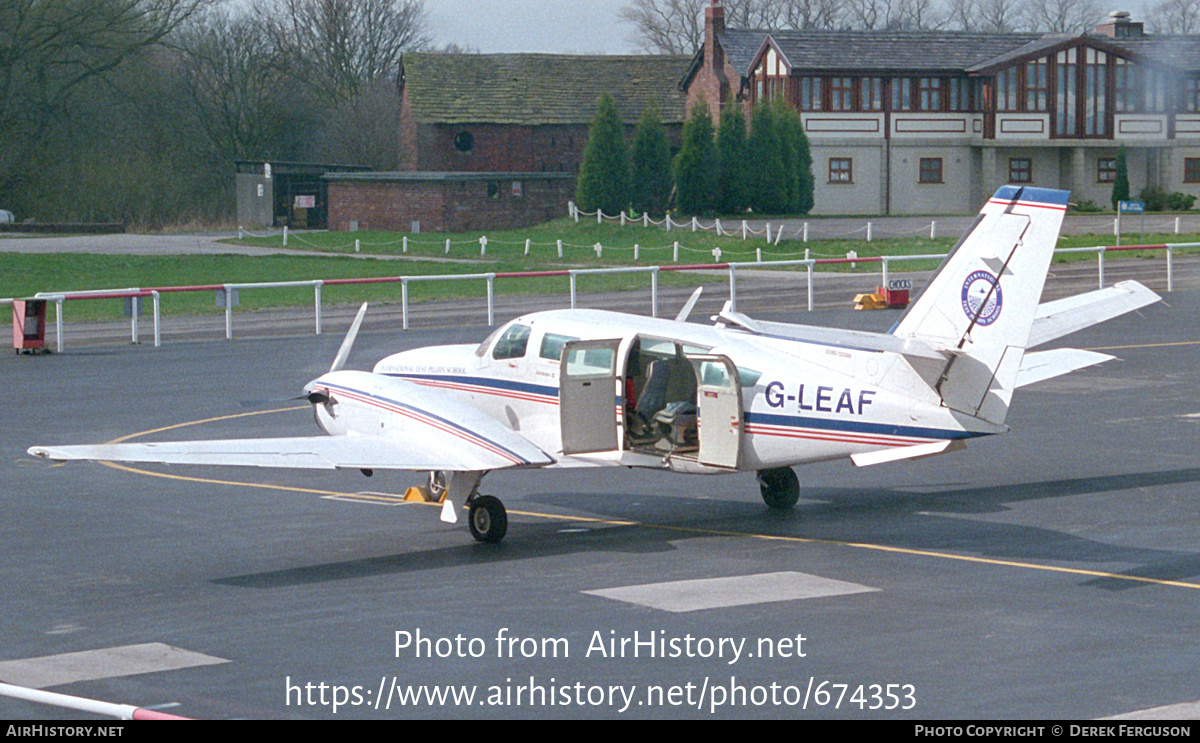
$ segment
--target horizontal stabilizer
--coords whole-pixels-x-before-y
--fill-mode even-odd
[[[915,459],[962,450],[967,447],[961,439],[951,439],[925,444],[890,448],[869,452],[851,455],[851,459],[855,465],[861,467],[909,459]]]
[[[1055,349],[1053,350],[1027,353],[1023,356],[1015,387],[1020,387],[1049,379],[1110,360],[1115,357],[1106,354],[1076,349]]]
[[[1161,297],[1137,281],[1122,281],[1110,287],[1038,305],[1027,347],[1032,348],[1099,323],[1157,302]]]

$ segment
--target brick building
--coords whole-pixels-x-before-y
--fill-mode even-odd
[[[685,94],[676,84],[688,68],[690,58],[666,56],[593,56],[522,54],[471,55],[408,53],[402,59],[400,87],[400,161],[402,170],[465,172],[577,172],[599,98],[606,92],[612,95],[630,134],[645,109],[655,106],[673,141],[677,143],[685,113]]]
[[[1014,183],[1072,190],[1074,199],[1108,205],[1118,148],[1125,145],[1133,194],[1146,185],[1200,194],[1200,36],[1150,36],[1125,13],[1114,13],[1090,35],[1009,33],[755,30],[726,28],[723,7],[715,0],[705,13],[705,39],[683,81],[690,102],[706,99],[717,117],[722,106],[741,105],[748,111],[758,101],[782,97],[798,109],[812,148],[816,186],[815,214],[863,214],[970,213],[1001,184]]]
[[[666,56],[590,56],[523,54],[476,55],[409,53],[402,58],[399,107],[400,173],[330,174],[327,178],[329,190],[329,225],[331,229],[367,228],[406,231],[455,231],[514,228],[565,216],[599,98],[605,91],[613,96],[631,141],[636,123],[648,106],[656,108],[673,145],[677,146],[685,114],[686,93],[677,85],[690,65],[690,58]]]

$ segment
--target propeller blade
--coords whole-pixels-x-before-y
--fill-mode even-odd
[[[681,322],[685,322],[696,304],[701,294],[703,287],[697,287],[676,317],[674,321]]]
[[[342,368],[346,361],[354,342],[365,313],[367,309],[368,303],[364,302],[360,308],[346,336],[330,369],[330,372],[338,371]]]

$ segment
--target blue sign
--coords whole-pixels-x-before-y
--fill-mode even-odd
[[[1118,211],[1126,213],[1134,213],[1139,214],[1144,213],[1144,202],[1140,201],[1118,201]]]

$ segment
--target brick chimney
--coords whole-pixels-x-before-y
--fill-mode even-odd
[[[1142,22],[1133,22],[1128,11],[1112,11],[1104,23],[1095,26],[1095,35],[1116,39],[1131,39],[1142,38],[1144,34]]]
[[[725,11],[719,0],[712,0],[711,5],[705,8],[705,27],[704,50],[706,63],[716,69],[721,69],[724,65],[723,51],[716,41],[716,36],[725,31]]]

